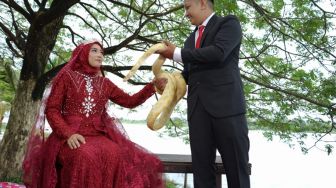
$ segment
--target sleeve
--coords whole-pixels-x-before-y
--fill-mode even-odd
[[[58,83],[54,83],[49,97],[46,106],[46,116],[49,123],[54,133],[61,138],[65,139],[69,138],[72,134],[75,134],[75,131],[71,130],[70,126],[67,124],[63,117],[62,113],[62,107],[65,99],[67,87],[66,88],[66,83],[68,83],[66,79],[66,74],[65,74],[60,77],[60,79],[56,82]]]
[[[187,68],[185,67],[188,66],[189,66],[189,64],[185,64],[183,65],[184,67],[181,73],[186,83],[188,84],[189,72]]]
[[[181,48],[176,47],[174,51],[173,58],[173,60],[178,62],[182,62],[181,49]],[[187,64],[182,65],[184,66],[184,68],[182,72],[181,73],[186,83],[188,83],[188,75],[189,77],[188,73],[187,68],[186,70],[185,66],[189,65]]]
[[[135,94],[131,95],[125,92],[109,80],[107,79],[109,81],[105,82],[107,83],[108,90],[107,88],[108,93],[107,94],[109,99],[113,102],[123,107],[129,108],[133,108],[142,104],[155,93],[155,89],[153,83],[149,83],[143,88]]]
[[[192,49],[184,48],[181,50],[182,58],[184,64],[193,63],[217,63],[224,62],[231,53],[233,49],[240,45],[242,37],[242,33],[241,26],[237,18],[231,17],[223,20],[215,35],[214,41],[211,45],[204,47],[196,49]]]
[[[181,48],[177,47],[176,47],[173,54],[173,60],[178,62],[182,62],[181,52]]]

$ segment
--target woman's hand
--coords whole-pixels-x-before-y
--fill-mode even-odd
[[[164,90],[166,85],[168,81],[166,78],[154,78],[154,80],[152,81],[155,86],[159,91],[163,91]]]
[[[72,135],[68,138],[67,143],[70,148],[71,149],[75,149],[79,148],[81,143],[84,144],[85,144],[85,139],[82,135],[78,134],[74,134]]]

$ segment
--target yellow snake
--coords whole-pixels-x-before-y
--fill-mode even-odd
[[[171,73],[161,70],[161,67],[165,61],[165,58],[160,55],[156,60],[152,66],[152,71],[156,79],[165,78],[167,79],[167,83],[164,90],[160,91],[157,87],[155,91],[162,95],[161,96],[152,108],[147,117],[147,126],[152,130],[158,130],[163,127],[170,117],[172,113],[174,108],[180,99],[185,95],[186,91],[186,84],[184,79],[179,72],[175,72]],[[132,68],[126,76],[125,75],[124,82],[131,78],[148,57],[153,54],[158,50],[164,49],[167,47],[162,43],[158,43],[149,48],[138,60],[136,64]]]

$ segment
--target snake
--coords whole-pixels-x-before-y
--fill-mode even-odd
[[[148,128],[154,131],[161,129],[165,125],[169,119],[174,109],[178,102],[182,99],[186,92],[186,83],[181,73],[177,71],[169,72],[162,70],[162,66],[167,59],[160,54],[155,61],[152,66],[152,71],[154,75],[154,79],[160,79],[165,78],[167,81],[165,88],[162,90],[154,86],[157,93],[161,95],[153,106],[148,114],[146,121]],[[163,43],[153,44],[147,51],[146,50],[133,66],[123,80],[126,81],[130,79],[144,62],[147,58],[153,54],[158,50],[162,50],[166,49],[166,45]]]

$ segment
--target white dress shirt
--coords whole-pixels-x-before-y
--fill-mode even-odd
[[[182,61],[181,48],[177,47],[176,47],[174,51],[173,58],[174,61],[179,62],[184,62]],[[200,25],[206,26],[208,22],[215,13],[213,13]],[[198,30],[199,31],[198,29],[195,34],[195,43],[196,45],[196,41],[199,34]]]

